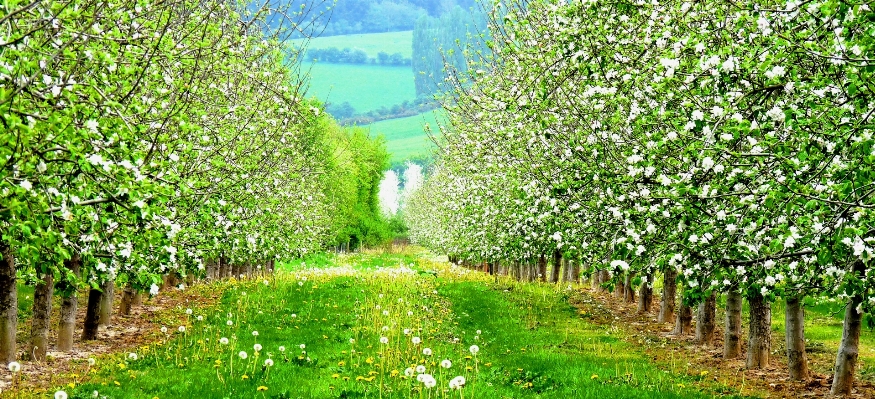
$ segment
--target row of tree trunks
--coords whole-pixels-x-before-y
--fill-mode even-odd
[[[68,260],[64,260],[61,272],[64,276],[56,283],[54,273],[37,270],[40,279],[35,287],[31,323],[30,335],[25,346],[26,357],[35,361],[44,361],[50,344],[49,335],[53,299],[56,289],[61,293],[61,305],[59,311],[58,333],[56,347],[57,351],[70,352],[73,348],[78,302],[77,290],[73,288],[71,280],[79,280],[82,268],[82,259],[77,253]],[[16,360],[17,354],[16,338],[18,319],[17,285],[14,254],[10,248],[4,246],[0,251],[1,256],[0,263],[0,364],[4,365]],[[96,339],[99,328],[109,326],[112,322],[115,293],[115,281],[106,280],[99,288],[89,288],[86,311],[81,338],[84,341]],[[124,315],[129,315],[133,306],[142,305],[142,295],[129,284],[124,288],[119,312]],[[257,273],[264,274],[275,270],[275,262],[271,260],[254,268],[252,263],[235,266],[241,276],[253,276]],[[208,277],[219,277],[222,262],[216,261],[207,266]],[[177,275],[171,274],[164,277],[164,289],[176,286],[180,281]],[[230,272],[233,268],[229,267],[225,269]]]
[[[520,281],[577,282],[580,275],[579,263],[563,258],[559,251],[554,251],[549,274],[545,255],[539,256],[535,264],[528,262],[481,262],[482,271],[490,274],[510,276]],[[846,307],[842,341],[837,356],[832,391],[833,395],[845,395],[851,393],[859,351],[859,339],[863,316],[856,310],[864,298],[855,295]],[[750,318],[746,367],[751,369],[766,368],[770,362],[771,340],[771,306],[760,293],[749,293],[748,298]],[[785,325],[788,366],[791,379],[803,381],[810,377],[805,346],[803,296],[786,298]],[[675,327],[673,333],[679,335],[690,334],[692,327],[693,309],[681,301],[677,301],[677,271],[672,267],[665,267],[663,277],[663,289],[658,320],[664,323],[674,319]],[[723,358],[734,359],[742,356],[742,320],[741,316],[743,297],[736,285],[731,285],[725,293],[726,298]],[[713,345],[716,333],[716,306],[717,292],[712,292],[697,306],[695,340],[699,345]],[[648,274],[639,288],[637,301],[639,312],[651,312],[653,298],[652,275]],[[632,288],[635,273],[627,273],[616,283],[615,296],[630,303],[635,302],[635,293]],[[610,280],[610,273],[605,270],[594,270],[591,276],[592,289],[604,289],[602,285]],[[856,262],[853,272],[858,276],[864,276],[865,266],[862,262]],[[272,261],[265,264],[265,270],[272,271]],[[216,262],[215,270],[220,271],[222,262]],[[252,273],[251,265],[246,265],[245,272]]]
[[[510,276],[520,281],[578,282],[580,271],[579,263],[563,258],[559,251],[554,251],[551,266],[548,273],[546,256],[539,256],[535,264],[528,262],[482,262],[482,272]],[[859,354],[859,338],[863,316],[855,310],[864,298],[857,296],[847,305],[842,341],[837,356],[832,392],[836,395],[845,395],[851,392],[855,370]],[[766,368],[770,362],[771,340],[771,306],[760,293],[749,293],[748,300],[750,311],[750,319],[746,365],[750,369]],[[790,379],[803,381],[810,377],[805,346],[803,296],[787,298],[785,316],[787,357]],[[665,267],[663,276],[664,281],[658,321],[665,322],[674,321],[675,327],[673,333],[679,335],[691,334],[693,309],[677,299],[676,270],[672,267]],[[726,299],[723,355],[724,359],[736,359],[742,355],[742,320],[741,316],[743,297],[736,285],[731,285],[725,293]],[[697,306],[695,340],[699,345],[712,345],[716,336],[716,306],[717,292],[712,292]],[[651,274],[647,274],[638,290],[637,304],[639,312],[652,312],[653,291]],[[635,273],[627,273],[615,283],[615,296],[629,303],[637,301],[632,287]],[[610,280],[610,273],[605,270],[594,270],[591,275],[592,289],[605,289],[602,285]],[[854,267],[854,272],[864,276],[865,266],[859,261]]]
[[[510,276],[520,281],[548,281],[552,283],[577,281],[580,274],[580,266],[575,262],[563,258],[557,250],[552,257],[552,265],[548,274],[546,256],[539,256],[535,262],[493,263],[485,262],[483,272]],[[859,351],[859,340],[862,318],[856,309],[864,298],[856,297],[847,305],[842,343],[838,351],[832,392],[838,395],[850,393]],[[771,339],[771,305],[758,293],[749,294],[750,320],[746,366],[751,369],[766,367],[770,361]],[[804,313],[802,297],[788,298],[785,316],[787,356],[791,379],[804,380],[809,376],[804,340]],[[664,281],[658,321],[663,322],[674,321],[675,327],[673,333],[679,335],[689,334],[692,329],[693,309],[677,299],[677,271],[672,267],[665,267],[663,277]],[[742,356],[742,330],[741,315],[743,298],[736,284],[726,291],[726,312],[723,355],[727,360]],[[696,308],[696,342],[702,345],[713,345],[716,332],[716,292],[711,294]],[[639,288],[637,304],[639,312],[648,312],[652,310],[652,275],[648,274]],[[615,296],[630,303],[635,301],[635,293],[632,289],[633,273],[627,273],[615,283]],[[592,289],[605,290],[604,283],[610,282],[610,272],[606,270],[593,270],[591,277]],[[858,276],[864,275],[865,266],[861,262],[854,267]]]

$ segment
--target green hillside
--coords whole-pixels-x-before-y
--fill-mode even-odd
[[[310,85],[307,96],[314,96],[324,102],[330,102],[338,104],[349,102],[358,114],[383,107],[389,107],[407,101],[412,101],[416,99],[413,81],[413,74],[410,67],[396,67],[359,64],[342,64],[314,63],[310,70]],[[308,66],[304,65],[305,71]]]
[[[403,160],[411,156],[432,152],[436,146],[424,130],[424,124],[428,123],[431,128],[432,135],[439,132],[437,125],[437,119],[443,119],[443,114],[440,110],[410,117],[377,122],[364,127],[371,129],[371,134],[383,134],[387,142],[387,149],[390,153],[392,161]]]
[[[373,58],[381,51],[389,54],[400,53],[406,58],[410,58],[412,54],[412,31],[344,35],[320,37],[310,40],[306,47],[313,49],[335,47],[339,49],[348,48],[354,49],[356,48],[361,49],[367,53],[369,57]],[[293,42],[299,46],[305,42],[302,40],[297,40]]]

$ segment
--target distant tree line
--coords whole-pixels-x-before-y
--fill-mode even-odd
[[[337,104],[333,103],[327,103],[325,107],[326,112],[332,115],[342,125],[363,125],[385,120],[413,116],[432,110],[439,107],[439,103],[428,97],[420,97],[412,101],[405,100],[401,103],[388,107],[384,106],[374,110],[359,114],[349,102],[345,102]]]
[[[379,52],[375,58],[369,57],[365,51],[361,49],[353,49],[347,48],[339,49],[336,47],[330,47],[326,48],[315,48],[307,50],[307,57],[309,60],[333,63],[370,64],[393,66],[408,66],[412,64],[411,58],[406,58],[400,53],[389,54],[385,52]]]
[[[484,53],[489,51],[486,45],[487,38],[483,35],[487,32],[486,15],[479,7],[465,10],[457,6],[438,18],[423,15],[416,22],[413,32],[412,64],[417,96],[432,96],[446,90],[441,86],[446,74],[444,65],[449,65],[455,71],[464,74],[468,71],[467,59],[480,59]]]
[[[328,36],[349,34],[386,32],[412,30],[417,19],[423,16],[437,17],[451,11],[455,7],[466,9],[477,6],[474,0],[345,0],[325,5],[319,4],[315,6],[309,5],[307,0],[269,0],[278,3],[289,3],[292,9],[302,9],[311,16],[325,27],[320,36]]]

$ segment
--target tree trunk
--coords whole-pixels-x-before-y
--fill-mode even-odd
[[[611,276],[610,271],[606,270],[601,270],[599,273],[599,281],[600,291],[603,292],[607,292],[608,288],[602,285],[610,281]]]
[[[125,287],[122,294],[119,311],[120,314],[125,316],[130,315],[136,293],[132,286],[129,282]]]
[[[45,360],[49,342],[48,336],[52,303],[54,288],[54,273],[50,270],[43,273],[42,280],[35,288],[33,306],[33,312],[31,324],[31,334],[30,347],[28,351],[31,355],[33,361],[41,361]]]
[[[4,244],[0,249],[0,254],[2,254],[2,260],[0,260],[0,364],[7,364],[16,360],[17,351],[16,340],[18,316],[17,286],[15,261],[12,249]]]
[[[626,303],[635,303],[635,292],[633,286],[633,280],[635,276],[635,273],[630,271],[631,272],[627,272],[624,278],[624,299]]]
[[[208,281],[216,280],[218,273],[218,262],[214,259],[208,259],[205,263],[206,273],[206,277]]]
[[[98,323],[100,327],[106,327],[112,324],[112,313],[114,305],[114,296],[115,282],[109,279],[100,286],[103,291],[101,299],[100,309]]]
[[[596,291],[601,291],[601,277],[602,271],[597,269],[593,266],[592,276],[591,274],[590,277],[590,282],[592,286],[592,290],[598,292]]]
[[[676,314],[675,328],[673,334],[680,336],[688,334],[691,332],[692,308],[684,304],[683,301],[680,301],[680,305]]]
[[[851,300],[846,307],[843,328],[843,332],[842,339],[837,354],[836,363],[831,391],[832,395],[849,395],[853,388],[856,366],[858,361],[859,349],[859,341],[861,329],[862,314],[857,312],[856,308],[862,303],[863,299],[861,295],[857,294],[850,298]],[[863,278],[865,270],[865,265],[860,261],[856,261],[853,267],[853,272],[858,278]]]
[[[626,275],[618,275],[614,277],[616,281],[614,293],[615,297],[619,300],[623,300],[625,296],[626,287],[625,286],[626,278],[625,280]]]
[[[804,310],[801,297],[791,297],[786,299],[785,320],[785,336],[787,352],[789,374],[791,379],[799,381],[805,381],[809,376],[809,371],[805,346],[804,327]]]
[[[60,310],[60,317],[58,329],[57,348],[59,351],[68,352],[73,349],[73,343],[78,303],[77,291],[75,287],[72,287],[68,295],[63,298]],[[81,264],[81,259],[78,254],[74,254],[70,260],[65,260],[64,265],[77,279],[80,274]]]
[[[771,345],[771,304],[767,303],[763,297],[758,291],[748,297],[750,316],[750,320],[747,359],[746,365],[748,369],[756,369],[763,368],[769,365]]]
[[[734,359],[741,356],[742,330],[742,323],[741,319],[742,307],[742,296],[738,291],[738,286],[731,286],[726,295],[726,321],[724,337],[724,359]]]
[[[99,323],[99,316],[103,293],[99,289],[91,288],[89,293],[85,317],[81,339],[84,341],[95,340],[97,337]]]
[[[559,282],[561,283],[570,282],[569,275],[569,265],[568,260],[563,257],[560,262],[560,267],[558,271],[559,275]]]
[[[219,257],[218,262],[219,263],[218,268],[219,273],[218,278],[220,279],[224,279],[230,276],[229,266],[227,260],[223,257]]]
[[[647,281],[643,282],[639,290],[638,305],[638,313],[646,313],[652,310],[653,291],[651,279],[653,277],[649,275],[647,277]]]
[[[664,270],[663,287],[660,310],[658,318],[658,322],[663,323],[669,322],[675,318],[675,310],[677,287],[676,279],[677,277],[677,271],[671,266],[665,266]]]
[[[704,346],[711,345],[715,337],[716,317],[716,293],[712,292],[698,307],[697,316],[696,335],[695,339],[697,343]]]
[[[538,281],[542,282],[546,282],[547,274],[547,261],[545,255],[540,255],[537,261],[537,276]]]
[[[559,283],[559,275],[562,262],[562,256],[561,252],[557,249],[558,250],[554,250],[552,258],[552,268],[550,274],[550,283]]]
[[[581,273],[579,260],[569,260],[567,263],[568,268],[570,269],[569,276],[569,281],[575,283],[579,283]]]

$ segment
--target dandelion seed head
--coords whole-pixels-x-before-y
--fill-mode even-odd
[[[13,361],[14,362],[10,362],[7,367],[10,372],[15,373],[19,372],[21,369],[21,364]]]

